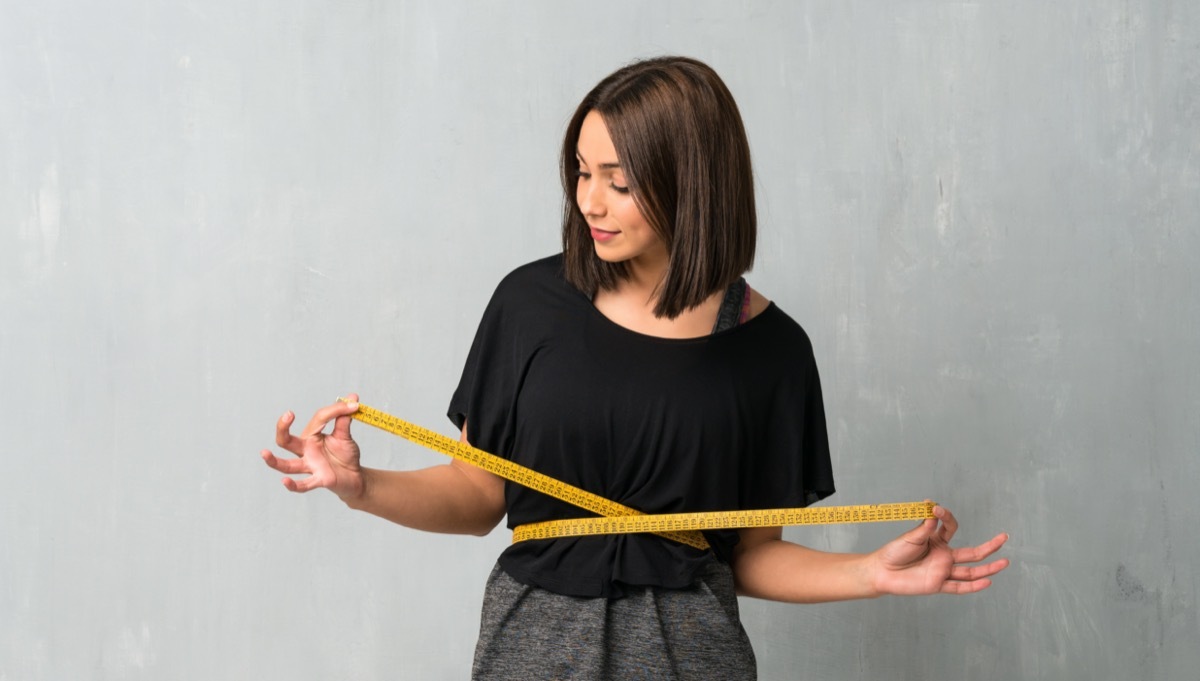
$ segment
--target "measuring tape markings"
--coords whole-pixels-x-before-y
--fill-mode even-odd
[[[934,503],[930,501],[868,505],[699,512],[649,515],[551,477],[511,461],[360,403],[353,418],[438,452],[469,463],[505,479],[605,517],[546,521],[522,525],[514,529],[513,543],[527,540],[596,535],[651,532],[703,550],[710,547],[699,530],[847,523],[881,522],[932,518]]]
[[[548,521],[523,525],[514,530],[514,542],[526,540],[588,535],[634,533],[640,532],[677,531],[849,523],[879,522],[926,519],[932,517],[933,502],[908,502],[889,504],[806,508],[765,509],[644,515],[625,518],[588,518]]]
[[[469,463],[503,478],[592,512],[605,516],[626,517],[646,515],[641,512],[538,472],[514,462],[492,454],[360,403],[358,411],[350,415],[356,419],[438,452]],[[705,551],[710,547],[699,532],[679,532],[666,531],[655,533]]]

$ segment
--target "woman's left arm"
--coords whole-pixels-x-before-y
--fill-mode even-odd
[[[950,510],[935,505],[935,516],[871,553],[851,554],[823,552],[785,541],[780,527],[742,529],[740,542],[735,548],[732,566],[739,595],[797,603],[813,603],[878,597],[884,595],[911,595],[941,593],[962,594],[977,592],[991,585],[990,577],[1008,566],[1009,560],[1002,558],[983,565],[970,566],[994,554],[1007,540],[1007,535],[1001,534],[975,547],[952,549],[949,544],[959,525]]]

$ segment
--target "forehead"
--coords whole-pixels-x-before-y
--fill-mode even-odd
[[[589,164],[614,163],[618,162],[618,157],[606,125],[600,114],[594,110],[588,113],[583,120],[576,146],[577,153]]]

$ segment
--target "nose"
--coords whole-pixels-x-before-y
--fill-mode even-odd
[[[592,178],[579,177],[577,188],[577,202],[581,211],[584,216],[591,216],[600,217],[606,214],[606,207],[604,203],[601,183]]]

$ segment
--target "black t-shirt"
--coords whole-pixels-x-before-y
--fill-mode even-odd
[[[466,419],[470,444],[648,514],[805,506],[834,492],[820,384],[809,339],[801,327],[774,304],[742,325],[698,339],[665,339],[636,333],[609,320],[593,306],[589,298],[563,279],[561,255],[523,265],[502,280],[485,311],[447,415],[460,429]],[[685,588],[711,554],[652,534],[628,534],[526,541],[508,547],[498,560],[502,568],[520,582],[566,595],[618,597],[625,584]],[[532,522],[590,516],[594,514],[509,482],[505,491],[509,528]],[[739,535],[733,530],[704,532],[717,558],[728,562]]]

